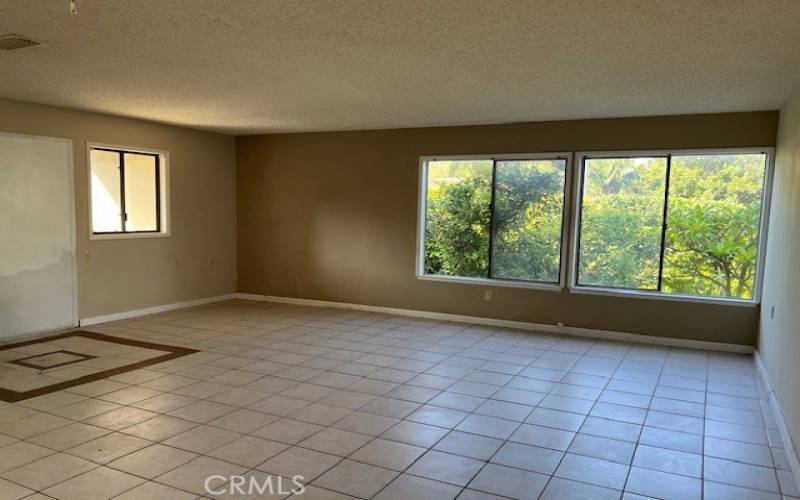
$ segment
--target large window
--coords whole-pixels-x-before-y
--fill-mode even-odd
[[[768,153],[759,151],[679,152],[653,154],[579,154],[579,179],[574,286],[686,296],[752,300],[757,296],[768,163]]]
[[[95,146],[90,146],[89,151],[90,190],[91,200],[91,231],[93,237],[112,237],[120,235],[157,235],[166,233],[165,199],[166,194],[164,154],[155,152],[135,151]]]
[[[561,282],[563,225],[567,164],[566,155],[516,155],[512,157],[456,158],[422,159],[423,184],[421,189],[422,215],[419,272],[421,277],[444,278],[459,278],[467,280],[497,280],[522,286],[557,285]]]

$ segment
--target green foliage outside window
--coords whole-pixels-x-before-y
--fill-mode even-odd
[[[491,278],[547,282],[559,282],[564,184],[564,162],[559,160],[501,160],[496,163],[494,190],[494,215],[492,209],[492,160],[429,161],[426,207],[424,273],[429,274],[489,278],[491,246]],[[753,298],[766,156],[762,154],[674,155],[671,159],[663,267],[661,277],[661,292],[697,296]],[[658,291],[666,182],[666,158],[648,158],[587,159],[582,200],[578,280],[581,285]],[[495,235],[490,246],[492,228]]]

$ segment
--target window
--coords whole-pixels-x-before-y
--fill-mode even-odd
[[[769,153],[760,151],[714,151],[629,154],[590,153],[579,155],[580,167],[573,285],[578,288],[628,291],[682,296],[755,301],[758,290],[769,160]]]
[[[456,279],[476,281],[494,280],[518,286],[557,286],[561,283],[563,226],[567,167],[566,155],[514,155],[493,157],[430,158],[422,160],[421,210],[419,277],[434,279]]]
[[[167,222],[165,202],[166,192],[166,153],[120,149],[90,144],[89,150],[91,213],[91,232],[93,238],[165,235]]]

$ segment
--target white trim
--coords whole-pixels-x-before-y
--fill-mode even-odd
[[[450,283],[458,283],[472,285],[492,286],[514,288],[532,289],[539,290],[560,292],[563,288],[557,283],[552,283],[525,281],[520,281],[497,279],[439,275],[424,274],[416,277],[420,280],[427,281],[434,281]]]
[[[76,328],[79,324],[78,280],[78,262],[77,235],[77,215],[75,185],[76,179],[75,175],[73,141],[68,139],[62,139],[68,143],[68,154],[69,158],[68,162],[69,190],[70,205],[69,209],[70,225],[70,235],[73,254],[70,264],[71,268],[73,290],[72,293],[73,311],[72,326]]]
[[[793,440],[782,409],[782,406],[772,385],[764,363],[757,348],[754,354],[755,362],[757,369],[764,387],[768,393],[769,402],[772,413],[780,434],[783,447],[786,453],[790,468],[796,483],[798,490],[800,490],[800,458],[796,447]]]
[[[570,335],[617,341],[686,348],[750,354],[754,351],[753,346],[675,338],[566,326],[551,325],[481,317],[379,306],[308,299],[243,293],[235,293],[237,299],[319,307],[325,307],[421,318],[527,330],[549,333]]]
[[[751,300],[747,300],[718,297],[702,297],[668,293],[664,292],[654,292],[624,289],[605,288],[601,287],[574,286],[568,289],[571,294],[584,295],[597,295],[615,297],[636,298],[650,300],[689,302],[699,302],[705,304],[712,304],[754,308],[758,305]]]
[[[80,319],[80,326],[88,326],[155,314],[174,310],[187,308],[236,298],[236,294],[231,293],[222,295],[198,299],[182,302],[162,305],[99,316]]]
[[[575,169],[573,184],[572,215],[570,237],[569,275],[567,285],[570,293],[594,295],[633,297],[650,299],[719,304],[752,307],[760,304],[765,260],[773,175],[774,171],[774,147],[752,147],[750,148],[725,148],[619,151],[580,151],[575,153],[574,161]],[[759,231],[759,242],[754,283],[754,297],[750,299],[694,296],[635,290],[582,286],[577,284],[578,251],[580,232],[580,208],[583,189],[583,165],[586,157],[599,158],[655,157],[699,155],[742,154],[748,153],[766,154],[766,160]]]
[[[169,151],[150,148],[134,147],[87,141],[86,146],[86,172],[88,188],[88,226],[89,240],[106,240],[152,238],[167,238],[171,236],[170,199],[170,155]],[[92,208],[92,185],[91,148],[103,148],[135,153],[157,154],[159,158],[159,177],[160,181],[159,192],[161,212],[160,217],[161,230],[157,232],[141,233],[117,233],[97,234],[93,233]]]
[[[475,284],[502,287],[535,289],[550,291],[561,291],[565,287],[568,264],[568,253],[567,249],[569,242],[567,229],[569,222],[568,210],[570,205],[571,189],[572,163],[573,154],[569,152],[546,152],[542,153],[475,154],[467,155],[428,155],[419,157],[418,208],[416,238],[415,275],[420,280]],[[559,281],[558,283],[552,283],[532,281],[520,281],[491,278],[474,278],[458,276],[432,275],[424,273],[424,254],[427,199],[428,172],[427,165],[429,161],[468,160],[516,160],[565,160],[565,165],[562,212]]]

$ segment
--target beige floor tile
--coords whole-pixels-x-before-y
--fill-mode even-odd
[[[49,412],[74,421],[79,421],[104,413],[120,408],[122,406],[115,403],[94,399],[88,399],[62,407],[50,410]]]
[[[20,441],[19,441],[0,448],[0,473],[14,469],[20,466],[52,454],[56,452],[44,447]]]
[[[0,406],[0,424],[5,424],[23,418],[38,414],[35,410],[21,406],[5,403]]]
[[[201,456],[155,479],[157,482],[183,490],[202,495],[207,494],[206,487],[206,479],[212,476],[216,476],[229,477],[233,475],[240,475],[248,469],[237,465],[208,457]],[[208,484],[212,489],[221,485],[224,481],[211,481]]]
[[[382,434],[382,438],[428,448],[432,446],[448,433],[448,429],[404,420]]]
[[[398,472],[348,460],[344,460],[314,481],[314,484],[331,490],[361,498],[370,498],[375,495],[397,476]]]
[[[157,416],[157,413],[132,407],[123,407],[84,420],[84,423],[111,430],[120,430],[145,421]]]
[[[111,380],[128,384],[140,384],[157,378],[163,376],[163,373],[145,369],[139,369],[108,377]],[[153,356],[147,356],[150,357],[156,357],[165,353],[163,352],[154,353]]]
[[[399,471],[403,471],[408,467],[424,453],[427,449],[402,443],[380,439],[375,439],[364,446],[348,457],[353,460],[388,469]]]
[[[2,425],[2,432],[7,435],[15,437],[19,439],[24,439],[68,425],[70,420],[52,415],[42,413],[31,416]]]
[[[311,404],[309,401],[282,396],[274,395],[256,403],[249,405],[248,408],[269,414],[283,417]]]
[[[266,425],[279,419],[279,417],[255,411],[245,409],[241,409],[222,416],[208,423],[210,425],[242,433],[250,433]]]
[[[311,485],[307,486],[302,494],[289,497],[295,500],[357,500],[357,498],[328,490]]]
[[[244,436],[208,453],[208,455],[217,458],[236,464],[248,467],[254,467],[260,464],[289,447],[289,445],[252,436]]]
[[[169,412],[169,415],[186,420],[201,423],[206,423],[236,410],[236,407],[208,401],[200,401],[177,409]]]
[[[129,405],[161,394],[161,392],[150,388],[138,386],[130,386],[120,390],[98,396],[98,399],[119,404]]]
[[[35,444],[61,451],[71,448],[110,433],[110,430],[81,423],[74,423],[27,439],[27,441]]]
[[[205,425],[201,425],[167,439],[164,444],[175,447],[202,454],[206,453],[236,439],[241,436],[239,433]]]
[[[149,441],[130,435],[119,433],[112,433],[67,450],[68,453],[87,459],[100,464],[105,464],[130,453],[145,447],[151,444]]]
[[[555,477],[551,479],[540,498],[542,500],[559,500],[571,498],[579,498],[603,500],[619,500],[621,492],[617,490],[609,489],[598,486],[588,484]]]
[[[104,467],[100,467],[91,471],[58,484],[47,489],[43,493],[62,500],[107,500],[140,484],[145,481],[140,478],[118,471]]]
[[[407,470],[407,473],[461,486],[466,486],[469,482],[482,467],[484,462],[456,455],[435,451],[429,451]]]
[[[364,412],[356,411],[335,423],[333,427],[338,429],[376,436],[384,432],[399,422],[399,419]]]
[[[300,446],[311,449],[331,454],[342,456],[346,456],[353,452],[371,440],[372,438],[362,434],[330,428],[327,428],[299,443]]]
[[[452,431],[435,445],[434,449],[446,452],[482,460],[488,460],[500,447],[504,442],[501,440],[479,435],[466,433],[459,431]]]
[[[195,402],[200,401],[196,398],[170,393],[165,393],[132,404],[132,406],[143,409],[160,413],[166,413],[175,409],[186,406]]]
[[[5,500],[15,500],[29,497],[29,495],[36,493],[29,489],[0,478],[0,499]]]
[[[53,393],[24,400],[19,402],[20,405],[42,411],[45,411],[64,406],[86,399],[86,396],[71,393],[64,391],[59,391]]]
[[[139,476],[151,479],[163,474],[184,464],[197,457],[197,454],[183,450],[159,444],[155,444],[124,456],[108,464],[108,467]]]
[[[182,395],[202,399],[209,398],[213,396],[229,390],[229,386],[207,382],[197,382],[197,383],[185,386],[171,391],[174,394]]]
[[[119,496],[113,498],[115,500],[192,500],[198,498],[197,495],[178,490],[152,481],[147,482],[128,491]]]
[[[298,447],[292,447],[278,454],[256,467],[258,469],[262,471],[286,477],[303,476],[306,481],[311,481],[338,463],[341,459],[340,457]]]
[[[326,426],[331,425],[351,413],[351,409],[315,403],[302,408],[289,415],[290,419]]]
[[[57,453],[27,464],[2,474],[6,478],[17,483],[38,491],[93,469],[99,465],[65,453]]]
[[[73,393],[90,397],[95,397],[125,388],[128,385],[121,383],[106,379],[104,379],[69,388],[67,391]]]
[[[165,415],[160,415],[144,422],[125,428],[123,432],[129,434],[152,441],[162,441],[176,435],[186,431],[197,426],[198,424],[173,417]]]
[[[528,471],[491,464],[487,464],[468,485],[472,489],[487,492],[513,498],[538,498],[549,480],[549,476]]]
[[[246,407],[270,396],[269,394],[260,392],[250,389],[236,388],[220,393],[210,398],[210,401],[238,407]]]
[[[324,429],[324,427],[319,425],[287,419],[281,419],[268,424],[252,433],[254,435],[268,439],[289,444],[295,444]]]
[[[416,500],[452,500],[459,494],[460,488],[456,486],[420,477],[404,474],[398,477],[375,497],[375,500],[406,500],[412,498]]]

